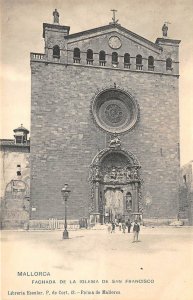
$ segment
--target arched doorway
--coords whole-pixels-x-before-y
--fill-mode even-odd
[[[91,184],[91,206],[90,213],[95,216],[95,221],[102,224],[111,221],[127,220],[127,218],[132,219],[141,214],[141,181],[139,171],[141,166],[135,156],[130,152],[121,149],[120,139],[115,142],[111,141],[109,148],[104,149],[97,154],[91,165],[91,174],[90,178]]]

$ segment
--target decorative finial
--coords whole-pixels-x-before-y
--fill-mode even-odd
[[[172,24],[169,22],[165,22],[163,26],[162,27],[163,37],[167,37],[168,28],[168,24]]]
[[[112,21],[114,21],[109,23],[110,24],[115,24],[113,25],[118,24],[118,20],[119,22],[118,18],[116,21],[115,13],[118,11],[114,9],[111,10],[113,13]]]
[[[59,14],[56,8],[53,13],[53,18],[54,16],[53,23],[55,24],[59,24]]]

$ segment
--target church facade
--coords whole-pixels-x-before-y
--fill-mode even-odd
[[[179,172],[180,168],[179,155],[179,41],[167,37],[167,25],[163,25],[163,37],[157,39],[155,43],[148,40],[119,25],[115,19],[108,25],[72,34],[69,26],[59,24],[59,13],[55,10],[53,24],[43,23],[43,36],[45,43],[45,53],[31,53],[31,132],[30,145],[31,167],[31,191],[30,195],[32,220],[44,220],[50,218],[64,219],[64,207],[62,199],[61,190],[65,183],[69,184],[71,192],[68,202],[68,217],[72,220],[76,220],[82,217],[90,217],[93,222],[103,223],[114,219],[133,218],[141,218],[155,220],[168,220],[177,218],[179,210]]]

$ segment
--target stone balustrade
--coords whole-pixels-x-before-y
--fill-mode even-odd
[[[41,60],[41,61],[45,60],[45,54],[39,53],[30,53],[30,59],[33,60]]]

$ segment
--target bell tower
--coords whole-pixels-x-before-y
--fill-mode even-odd
[[[53,13],[53,22],[52,24],[48,23],[43,23],[43,36],[45,43],[45,55],[47,59],[56,62],[60,62],[65,63],[66,51],[66,43],[65,39],[69,34],[70,28],[71,27],[67,26],[60,25],[59,20],[59,13],[56,8]]]

